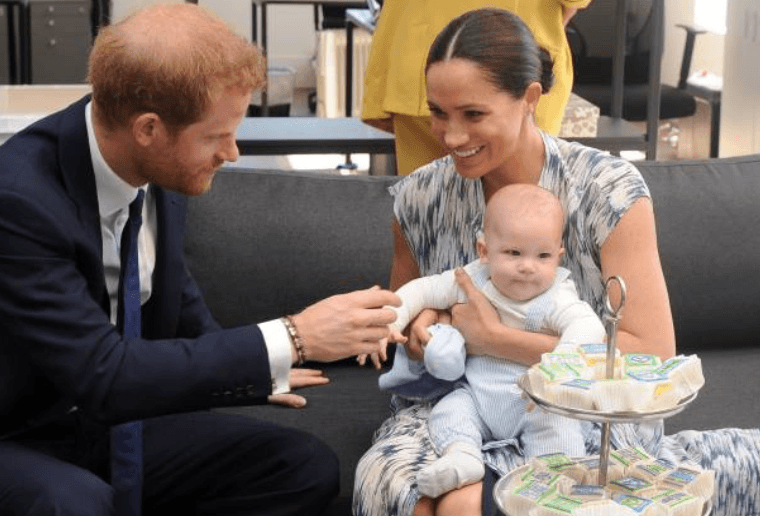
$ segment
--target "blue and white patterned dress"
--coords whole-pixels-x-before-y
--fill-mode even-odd
[[[562,265],[571,271],[581,299],[589,303],[600,318],[604,312],[604,288],[600,266],[600,248],[622,216],[638,199],[649,196],[648,188],[638,170],[630,163],[597,150],[542,134],[546,158],[538,183],[558,196],[566,212],[566,226],[563,238],[566,251]],[[423,276],[438,273],[468,263],[476,258],[476,236],[482,225],[485,202],[482,181],[464,178],[457,174],[453,160],[448,156],[422,167],[393,186],[395,215]],[[614,424],[611,430],[613,447],[640,446],[657,456],[673,461],[694,460],[716,471],[717,486],[713,501],[713,516],[760,516],[760,431],[731,429],[702,432],[685,431],[673,436],[664,436],[661,421],[641,424]],[[427,420],[432,405],[410,402],[395,396],[391,416],[377,431],[371,447],[358,464],[354,488],[353,507],[355,516],[410,516],[419,498],[415,479],[418,471],[437,458],[428,435]],[[486,443],[483,448],[486,465],[501,475],[524,463],[519,442]],[[599,454],[600,429],[597,424],[583,423],[587,454]]]

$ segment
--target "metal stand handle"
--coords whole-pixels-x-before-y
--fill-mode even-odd
[[[621,318],[626,299],[626,288],[623,279],[619,276],[611,276],[605,283],[605,289],[606,293],[605,302],[606,311],[605,318],[607,338],[606,373],[607,379],[612,379],[614,375],[615,358],[617,345],[616,341],[618,325]],[[607,485],[608,468],[610,451],[611,429],[611,422],[606,421],[602,423],[600,457],[600,466],[598,478],[598,484],[603,486]],[[620,302],[617,308],[612,307],[610,299],[610,287],[612,282],[618,282],[620,290]]]

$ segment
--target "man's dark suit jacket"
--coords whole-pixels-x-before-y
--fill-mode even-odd
[[[212,407],[264,403],[272,388],[267,352],[258,326],[221,330],[213,319],[186,268],[182,252],[185,197],[156,187],[155,192],[158,222],[156,267],[153,277],[153,294],[143,309],[143,338],[124,339],[109,322],[109,307],[102,262],[102,241],[97,196],[85,122],[86,98],[22,131],[0,146],[0,436],[9,436],[63,415],[74,405],[99,422],[110,424],[175,412],[184,412]]]

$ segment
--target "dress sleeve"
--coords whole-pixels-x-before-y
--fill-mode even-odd
[[[420,268],[423,268],[428,256],[430,247],[437,237],[436,214],[442,203],[442,192],[441,176],[438,172],[440,167],[436,161],[422,167],[389,188],[390,192],[394,198],[394,213],[404,236]]]
[[[439,273],[465,264],[477,258],[475,246],[477,232],[482,226],[482,188],[479,180],[467,180],[458,175],[450,158],[444,157],[420,168],[391,187],[390,192],[394,198],[394,214],[416,261],[422,276]]]
[[[611,156],[607,156],[598,161],[595,166],[597,170],[590,175],[589,194],[589,204],[586,213],[587,219],[586,223],[591,233],[591,238],[597,247],[601,248],[609,235],[629,208],[642,197],[651,198],[650,192],[641,174],[633,164],[622,159]]]

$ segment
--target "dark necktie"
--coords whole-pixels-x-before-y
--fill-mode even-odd
[[[142,420],[117,425],[111,428],[111,484],[115,491],[114,504],[116,516],[139,516],[141,512],[142,490]],[[121,265],[118,293],[119,297],[117,319],[117,327],[124,337],[139,337],[141,333],[141,312],[137,237],[142,221],[141,213],[145,193],[141,188],[129,207],[129,217],[122,234],[120,255]]]

